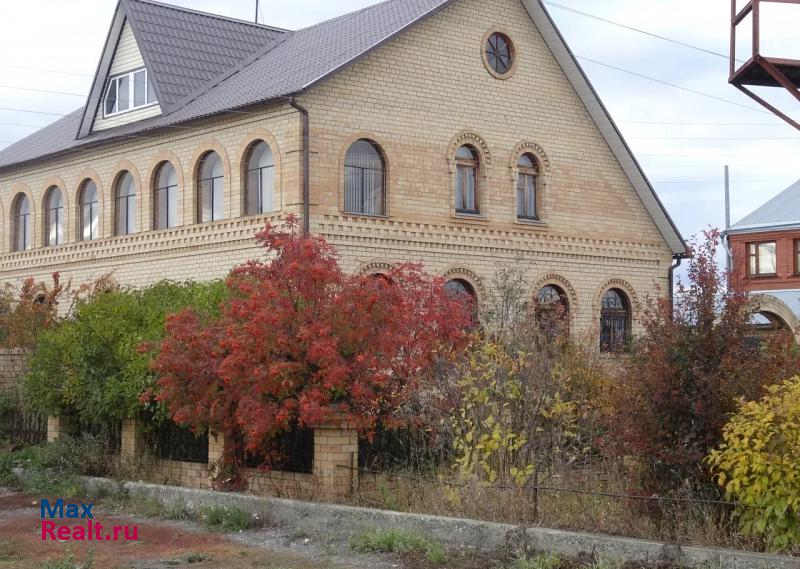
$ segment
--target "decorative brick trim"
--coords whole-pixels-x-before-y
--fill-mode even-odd
[[[371,262],[362,263],[354,274],[367,276],[377,274],[388,275],[395,267],[391,263],[383,261],[369,261]]]
[[[577,292],[567,278],[557,273],[551,273],[540,278],[536,281],[532,291],[533,296],[537,294],[539,290],[548,285],[555,285],[562,289],[566,294],[569,303],[570,313],[577,312],[579,308],[579,302]]]
[[[595,298],[594,306],[595,312],[599,317],[602,303],[602,299],[605,293],[611,289],[618,289],[624,292],[627,296],[631,306],[631,319],[635,328],[641,309],[641,305],[634,287],[626,280],[619,278],[612,278],[605,281]]]
[[[489,146],[483,137],[471,130],[464,130],[457,134],[449,143],[446,157],[451,175],[455,173],[456,163],[455,155],[459,148],[464,145],[469,145],[475,147],[480,156],[480,160],[481,178],[487,178],[489,168],[492,164],[492,156]]]
[[[476,292],[478,304],[480,307],[486,299],[486,292],[482,281],[478,275],[466,267],[460,266],[449,266],[443,273],[443,278],[447,280],[458,279],[464,280],[470,284]]]
[[[778,298],[767,293],[762,294],[752,295],[750,301],[752,309],[757,312],[768,312],[773,314],[782,320],[789,330],[796,335],[800,332],[800,320],[788,305]]]

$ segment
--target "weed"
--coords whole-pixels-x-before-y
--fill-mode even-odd
[[[592,563],[589,567],[589,569],[623,569],[623,562],[614,560],[604,559],[598,559]]]
[[[201,511],[202,520],[208,528],[226,532],[239,531],[245,530],[252,526],[253,519],[251,515],[243,509],[236,507],[210,506]]]
[[[446,554],[441,544],[416,534],[393,529],[391,530],[374,530],[360,534],[352,539],[350,545],[354,551],[365,553],[377,552],[416,553],[424,554],[429,562],[433,564],[443,564],[446,560]]]
[[[559,569],[562,564],[562,560],[558,555],[552,554],[540,554],[531,559],[525,552],[520,550],[516,553],[511,562],[510,569]]]
[[[11,561],[15,559],[13,549],[10,543],[2,541],[4,542],[0,542],[0,562],[5,561]]]
[[[67,553],[64,557],[57,559],[47,561],[40,565],[40,569],[92,569],[94,550],[89,550],[86,561],[82,563],[77,563],[71,553]]]
[[[186,502],[181,499],[177,499],[166,506],[163,512],[162,517],[169,520],[184,520],[189,518],[189,511]]]
[[[191,553],[185,556],[186,562],[190,564],[200,563],[209,559],[208,556],[201,553]]]

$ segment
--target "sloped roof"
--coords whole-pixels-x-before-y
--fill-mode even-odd
[[[0,169],[165,127],[301,93],[457,0],[388,0],[298,31],[290,32],[160,4],[151,0],[121,0],[108,38],[121,28],[123,17],[128,18],[147,67],[153,69],[154,86],[162,108],[162,115],[99,132],[88,133],[86,117],[92,115],[97,105],[105,76],[102,60],[87,106],[88,114],[80,109],[32,135],[0,151]],[[555,58],[590,114],[673,253],[686,254],[686,244],[598,96],[540,0],[521,0]],[[215,28],[210,46],[197,47],[201,29]],[[224,71],[220,74],[204,73],[196,68],[208,64]],[[248,43],[246,47],[232,45],[245,28]]]
[[[157,81],[160,89],[159,102],[163,108],[170,109],[183,99],[205,86],[213,79],[222,75],[236,67],[248,57],[290,34],[288,31],[262,25],[174,7],[149,0],[124,0],[126,13],[148,68]]]
[[[800,179],[786,189],[757,209],[739,221],[732,225],[730,231],[734,231],[749,229],[766,229],[782,227],[788,225],[800,225]]]

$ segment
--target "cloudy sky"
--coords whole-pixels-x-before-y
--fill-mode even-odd
[[[683,234],[689,236],[710,225],[723,225],[723,165],[730,164],[732,179],[732,216],[735,221],[800,178],[800,133],[766,112],[727,83],[730,4],[728,0],[554,0],[545,3],[648,174]],[[0,148],[82,105],[116,4],[115,0],[8,0],[3,3],[0,30]],[[300,28],[377,2],[373,0],[295,0],[288,2],[261,0],[262,22],[286,28]],[[792,41],[792,35],[800,26],[800,7],[777,6],[765,14],[765,51],[769,55],[800,58],[800,42]],[[170,0],[176,4],[245,19],[253,19],[255,0]],[[707,50],[694,49],[621,27],[609,20]],[[800,117],[800,105],[784,93],[775,100]],[[748,50],[747,36],[743,34],[739,49]],[[699,93],[692,93],[666,84],[667,82]]]

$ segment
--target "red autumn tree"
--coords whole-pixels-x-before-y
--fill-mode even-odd
[[[717,258],[719,231],[712,230],[705,233],[704,240],[694,245],[687,272],[688,281],[677,285],[674,312],[667,299],[652,303],[643,311],[643,335],[636,342],[613,394],[616,411],[610,418],[611,448],[621,454],[638,456],[646,460],[657,482],[669,486],[689,480],[708,479],[701,462],[708,452],[719,443],[723,426],[737,407],[737,398],[758,399],[765,385],[780,381],[797,373],[800,358],[790,330],[758,339],[753,336],[752,320],[754,313],[748,294],[740,289],[735,281],[726,286],[726,276],[718,267]]]
[[[444,280],[426,275],[418,265],[402,265],[382,277],[352,276],[343,274],[332,247],[322,239],[298,235],[296,219],[291,218],[285,231],[269,226],[256,237],[270,260],[252,261],[233,270],[227,281],[231,298],[224,303],[220,319],[210,319],[187,310],[168,318],[167,336],[153,365],[160,377],[155,398],[167,406],[173,421],[199,430],[207,428],[225,435],[227,440],[242,440],[246,450],[254,455],[264,451],[275,436],[296,426],[312,426],[341,416],[368,434],[379,424],[391,427],[409,420],[397,411],[423,384],[432,363],[465,341],[465,330],[471,318],[471,306],[444,289]]]

